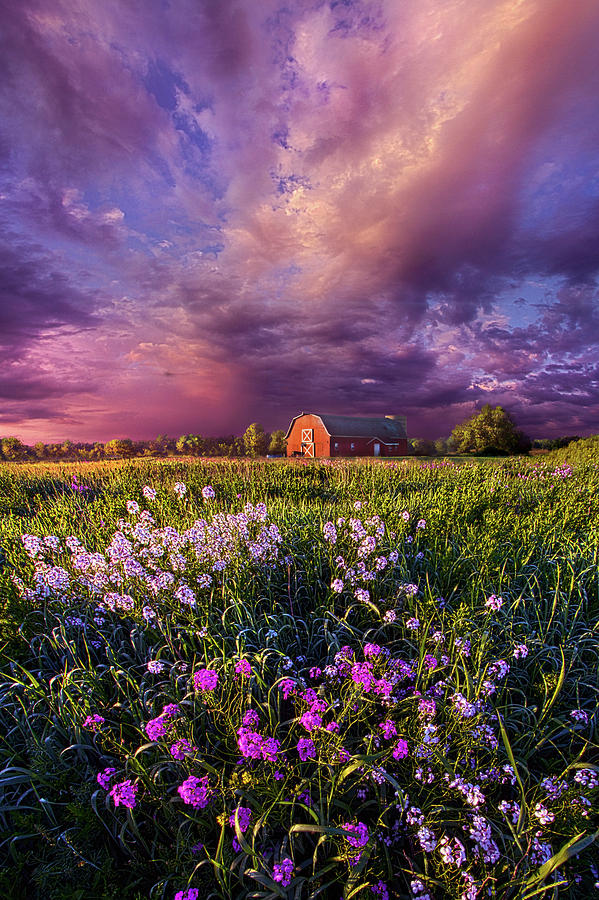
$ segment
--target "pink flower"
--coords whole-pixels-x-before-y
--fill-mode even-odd
[[[195,690],[213,691],[216,687],[218,680],[218,675],[215,670],[203,669],[195,672],[193,678]]]

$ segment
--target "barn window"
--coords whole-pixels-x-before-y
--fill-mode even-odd
[[[339,444],[340,443],[336,442],[334,444],[334,449],[337,450],[339,449]]]
[[[350,445],[350,449],[353,450],[355,449],[355,444],[352,442]]]

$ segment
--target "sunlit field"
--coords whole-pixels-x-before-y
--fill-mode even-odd
[[[140,461],[117,463],[6,465],[0,466],[0,607],[1,897],[48,900],[196,900],[242,898],[455,900],[593,896],[599,888],[599,581],[599,464],[574,465],[548,458],[494,461]]]

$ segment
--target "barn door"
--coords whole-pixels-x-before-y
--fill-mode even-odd
[[[302,428],[301,432],[302,452],[303,456],[307,457],[314,458],[315,454],[315,447],[313,433],[313,428]]]
[[[374,444],[374,456],[379,456],[380,454],[380,443],[376,442]]]
[[[315,453],[314,452],[315,446],[313,442],[302,442],[302,448],[303,456],[307,457],[314,458]]]

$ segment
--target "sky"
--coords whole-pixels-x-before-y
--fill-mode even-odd
[[[253,421],[284,430],[300,411],[360,415],[405,414],[410,436],[443,437],[485,403],[501,404],[532,438],[599,432],[599,53],[599,4],[594,0],[154,0],[21,0],[0,6],[0,435],[47,441],[241,433]]]

